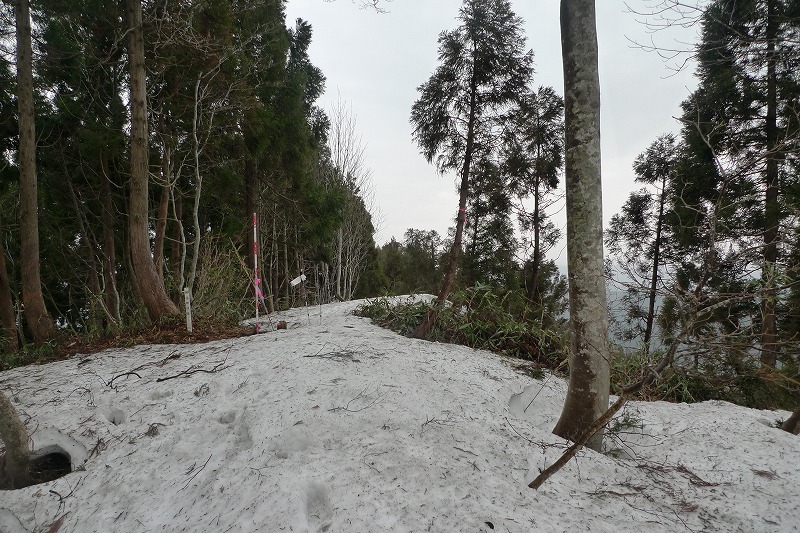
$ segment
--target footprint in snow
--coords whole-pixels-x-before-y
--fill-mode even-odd
[[[312,482],[309,486],[306,492],[306,514],[309,532],[327,532],[331,525],[332,511],[332,506],[330,501],[329,492],[326,486],[318,482]]]

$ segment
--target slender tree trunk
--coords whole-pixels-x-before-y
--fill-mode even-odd
[[[12,488],[21,488],[30,485],[28,438],[28,434],[13,405],[6,395],[0,390],[0,437],[5,446],[5,478],[10,484]]]
[[[541,241],[540,206],[540,179],[536,176],[535,181],[533,195],[534,200],[533,223],[534,241],[533,258],[530,271],[528,290],[528,300],[537,306],[539,302],[539,292],[538,279],[540,267]]]
[[[289,282],[291,278],[289,267],[289,232],[288,223],[284,221],[284,280],[286,289],[285,293],[286,301],[286,309],[290,309],[292,306],[292,289]]]
[[[130,68],[131,158],[130,196],[129,203],[129,227],[130,249],[134,281],[151,320],[158,321],[166,317],[179,316],[178,307],[168,298],[164,286],[157,272],[150,247],[148,217],[148,189],[149,183],[148,148],[147,99],[145,80],[144,38],[142,24],[142,9],[141,0],[127,0],[128,38],[128,47]]]
[[[101,199],[102,211],[101,215],[103,239],[103,272],[105,305],[115,323],[115,327],[121,325],[120,299],[117,287],[116,274],[116,247],[114,213],[110,182],[110,171],[108,158],[104,155],[101,161],[103,172],[101,180]]]
[[[1,217],[0,220],[0,325],[4,334],[0,338],[0,353],[5,352],[16,352],[19,347],[19,343],[16,324],[13,302],[5,257],[4,232]]]
[[[656,229],[654,241],[653,265],[651,273],[648,307],[648,313],[646,319],[646,326],[643,339],[645,352],[649,354],[654,323],[656,295],[657,295],[658,271],[660,260],[660,251],[662,237],[663,221],[666,199],[667,174],[662,177],[662,187],[659,199],[659,211],[656,223]]]
[[[161,195],[156,220],[154,248],[154,260],[157,273],[162,284],[164,283],[164,252],[167,228],[170,188],[171,165],[169,149],[165,147],[165,151],[162,162],[162,178],[164,181],[161,188]]]
[[[95,240],[90,233],[81,204],[71,179],[65,167],[64,171],[67,188],[71,198],[80,230],[87,269],[87,279],[89,307],[88,325],[92,331],[101,331],[105,313],[98,273],[100,269],[95,255],[96,244]]]
[[[777,360],[778,344],[776,313],[776,269],[778,254],[778,238],[781,215],[780,210],[778,184],[779,173],[777,148],[778,142],[777,117],[777,92],[775,46],[778,22],[775,11],[775,0],[770,0],[766,3],[768,8],[767,21],[767,109],[765,126],[767,157],[765,180],[766,189],[764,213],[765,225],[762,278],[765,288],[762,307],[761,363],[768,368],[774,368]]]
[[[35,157],[36,153],[35,122],[33,99],[32,55],[30,11],[29,0],[18,0],[15,4],[17,61],[19,136],[19,149],[18,160],[20,179],[20,211],[21,261],[24,266],[21,270],[22,296],[26,320],[37,346],[44,343],[55,335],[55,326],[46,308],[42,292],[40,269],[38,214],[38,188]]]
[[[176,186],[171,188],[170,193],[173,215],[172,234],[170,246],[170,264],[172,271],[171,275],[175,281],[176,286],[183,288],[183,273],[184,269],[183,258],[185,254],[185,242],[183,228],[183,197]],[[173,297],[173,302],[178,306],[182,296],[181,291],[177,291]]]
[[[607,308],[606,301],[603,252],[600,127],[600,98],[598,68],[598,56],[594,0],[561,0],[561,32],[564,75],[566,148],[565,169],[571,340],[569,389],[561,416],[554,430],[555,434],[574,441],[608,408],[610,381]],[[587,446],[598,451],[602,448],[603,432],[599,431],[588,441]]]
[[[459,191],[459,206],[456,221],[456,228],[453,242],[450,253],[442,288],[433,307],[428,312],[422,322],[411,336],[415,338],[424,338],[434,324],[440,310],[450,293],[454,282],[460,256],[466,217],[466,207],[469,194],[469,179],[474,148],[475,127],[477,107],[477,79],[474,71],[471,78],[470,93],[470,112],[467,127],[467,134],[464,158],[461,174],[461,181]]]
[[[256,162],[250,156],[246,156],[244,164],[244,179],[245,220],[251,222],[253,214],[257,212],[257,192],[258,191]],[[252,272],[254,268],[254,260],[253,253],[255,242],[251,224],[245,224],[246,229],[245,234],[247,264]]]
[[[342,251],[343,241],[342,228],[340,227],[337,233],[337,249],[336,284],[336,294],[337,298],[341,300],[343,299],[342,292]]]
[[[194,189],[194,199],[192,215],[193,219],[194,235],[192,250],[192,258],[187,285],[192,295],[200,256],[201,226],[199,219],[200,207],[200,201],[202,190],[202,175],[200,171],[199,156],[201,148],[199,141],[197,128],[199,119],[198,115],[200,78],[198,78],[195,86],[194,97],[192,135],[192,143],[194,163],[195,178]]]
[[[270,264],[270,271],[271,297],[274,299],[273,308],[279,310],[280,306],[278,294],[279,292],[279,250],[277,238],[277,213],[276,206],[273,205],[272,220],[272,242]]]

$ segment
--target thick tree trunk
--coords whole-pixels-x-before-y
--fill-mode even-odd
[[[4,393],[0,391],[0,436],[5,446],[5,478],[12,488],[21,488],[30,485],[28,438],[27,431],[10,400]]]
[[[19,347],[19,341],[17,331],[13,302],[5,257],[4,234],[2,219],[0,219],[0,324],[3,333],[0,337],[0,353],[7,352],[16,352]]]
[[[775,0],[770,0],[767,4],[767,107],[765,126],[767,157],[765,180],[766,187],[764,213],[765,225],[762,276],[765,290],[762,303],[761,363],[768,368],[774,368],[777,360],[778,344],[776,313],[776,267],[778,255],[778,238],[781,215],[780,210],[778,183],[779,173],[777,147],[778,141],[777,118],[777,89],[775,48],[778,22],[775,11]]]
[[[157,272],[150,248],[148,217],[148,188],[149,184],[148,149],[147,100],[145,81],[145,66],[141,0],[127,0],[128,36],[128,45],[130,69],[131,156],[131,167],[129,213],[129,230],[131,259],[133,268],[134,281],[151,320],[158,321],[166,317],[180,315],[177,306],[168,298],[164,286]]]
[[[603,254],[600,128],[600,100],[597,43],[594,0],[561,0],[561,29],[565,92],[565,117],[566,143],[565,171],[571,340],[569,389],[561,416],[554,430],[555,434],[574,441],[608,408],[610,382],[607,308],[606,301]],[[599,431],[586,443],[589,448],[600,451],[604,432]]]
[[[37,346],[44,343],[55,335],[55,326],[46,308],[42,293],[40,269],[38,217],[38,189],[35,158],[36,154],[35,121],[33,100],[32,52],[29,0],[18,0],[15,5],[17,54],[19,137],[20,209],[21,261],[24,266],[21,270],[22,294],[26,320]]]

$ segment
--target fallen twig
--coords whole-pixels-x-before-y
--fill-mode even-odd
[[[207,465],[213,455],[212,453],[209,457],[201,467],[195,471],[193,475],[188,479],[186,483],[179,491],[183,490],[188,487],[188,486],[191,482]]]
[[[141,377],[137,372],[133,371],[128,371],[130,372],[125,372],[117,375],[112,378],[107,384],[108,388],[113,388],[113,384],[116,379],[127,376],[132,375],[136,376],[137,378],[141,379]]]
[[[372,406],[379,401],[385,398],[386,394],[382,395],[378,394],[375,400],[364,406],[360,408],[356,409],[350,409],[350,405],[355,401],[362,397],[367,389],[363,389],[357,396],[353,398],[343,407],[339,406],[330,409],[328,410],[333,412],[342,410],[344,411],[353,413],[362,411]]]
[[[215,373],[230,367],[231,365],[226,366],[227,358],[219,362],[213,367],[211,369],[201,368],[196,368],[192,366],[185,370],[174,375],[156,379],[156,382],[161,382],[198,373]]]
[[[627,402],[632,395],[658,378],[660,374],[672,361],[680,339],[675,339],[656,368],[649,368],[641,380],[625,387],[618,398],[595,422],[590,425],[556,462],[544,470],[529,484],[530,488],[537,489],[549,478],[569,462],[595,433],[607,424],[613,417]]]

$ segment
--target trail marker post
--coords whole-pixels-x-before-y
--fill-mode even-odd
[[[191,292],[190,288],[186,287],[183,290],[185,306],[186,316],[186,321],[187,331],[192,334],[193,331],[192,320],[191,297]]]

